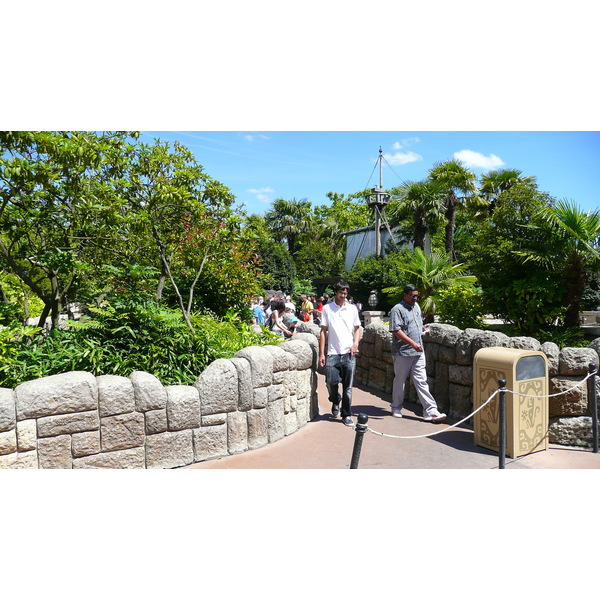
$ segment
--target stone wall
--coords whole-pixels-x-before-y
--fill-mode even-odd
[[[317,379],[318,348],[316,338],[311,333],[299,333],[294,339],[275,346],[249,347],[240,351],[231,359],[219,359],[210,364],[192,386],[175,385],[163,386],[157,378],[146,372],[134,372],[128,377],[109,375],[95,376],[86,372],[70,372],[23,383],[15,389],[0,389],[0,468],[172,468],[261,447],[293,433],[318,414]]]
[[[425,337],[425,348],[429,385],[440,409],[455,419],[461,419],[473,412],[473,359],[478,349],[497,346],[517,348],[544,352],[548,359],[550,395],[569,389],[586,377],[589,363],[599,364],[600,338],[593,341],[588,348],[563,348],[560,352],[556,344],[548,342],[542,344],[536,339],[529,337],[509,337],[502,333],[472,329],[461,330],[451,325],[430,324],[431,335]],[[590,446],[592,442],[592,427],[586,384],[569,393],[549,399],[549,442],[566,445]],[[370,325],[365,328],[359,351],[355,381],[377,390],[391,393],[394,376],[391,352],[392,335],[386,325]],[[408,383],[408,401],[418,402],[413,386]],[[600,377],[596,377],[597,394],[600,399]]]

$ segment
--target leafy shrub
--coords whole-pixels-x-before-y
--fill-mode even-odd
[[[155,303],[130,300],[121,300],[112,304],[107,303],[100,308],[90,308],[91,317],[81,322],[70,322],[72,329],[54,331],[45,337],[41,335],[34,339],[11,342],[12,360],[0,366],[0,387],[14,387],[24,381],[69,371],[82,370],[98,375],[109,374],[128,376],[136,369],[154,374],[164,385],[182,384],[191,386],[208,364],[218,358],[228,358],[246,346],[278,343],[282,339],[265,330],[257,334],[234,313],[229,313],[223,320],[209,314],[192,316],[195,334],[187,327],[179,311],[157,307]]]
[[[435,297],[437,314],[440,322],[450,324],[463,329],[469,327],[481,329],[485,326],[483,318],[484,314],[483,300],[481,292],[478,288],[463,286],[450,286],[436,291]]]

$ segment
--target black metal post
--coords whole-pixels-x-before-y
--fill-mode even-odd
[[[590,400],[589,403],[591,405],[592,417],[593,443],[593,453],[599,453],[599,440],[598,417],[598,409],[596,387],[596,365],[593,363],[589,363],[589,373],[592,374],[588,382],[588,396]]]
[[[356,432],[354,445],[353,452],[351,460],[350,469],[357,469],[361,450],[363,437],[368,428],[366,424],[368,420],[368,415],[361,413],[358,416],[358,422],[355,428],[355,432]]]
[[[505,469],[506,439],[506,380],[502,379],[498,379],[499,389],[499,469]]]

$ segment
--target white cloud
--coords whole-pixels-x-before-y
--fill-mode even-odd
[[[403,143],[406,147],[407,146],[418,143],[421,141],[419,138],[415,137],[411,137],[402,140],[402,145]]]
[[[395,166],[402,165],[418,161],[423,159],[423,157],[415,152],[410,151],[408,152],[398,152],[394,155],[388,154],[384,154],[384,158],[390,165]]]
[[[465,149],[454,153],[454,158],[463,162],[464,162],[467,167],[478,167],[488,169],[500,167],[505,164],[503,160],[494,154],[487,156],[475,151]]]
[[[406,138],[402,140],[399,142],[395,142],[392,147],[393,150],[399,150],[407,146],[417,143],[421,141],[419,138],[415,137],[410,137],[412,138]]]
[[[267,140],[270,138],[269,137],[262,134],[257,134],[259,135],[253,134],[248,134],[244,136],[244,139],[249,142],[251,142],[263,140]]]
[[[255,194],[258,200],[264,202],[270,202],[270,198],[265,194],[273,193],[276,191],[270,187],[264,187],[259,189],[248,189],[246,190],[248,193]]]

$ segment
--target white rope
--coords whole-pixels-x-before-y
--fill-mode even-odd
[[[486,401],[486,402],[479,407],[472,413],[460,421],[442,430],[437,431],[427,434],[412,436],[398,436],[386,434],[379,432],[375,431],[367,426],[368,431],[386,437],[401,439],[412,439],[419,438],[428,437],[442,433],[450,429],[457,427],[464,422],[470,418],[485,407],[499,392],[497,389]]]
[[[398,436],[379,432],[372,429],[367,425],[367,431],[385,437],[400,439],[413,439],[430,437],[444,432],[457,427],[469,419],[474,415],[481,410],[501,391],[508,393],[516,394],[528,398],[534,398],[538,399],[554,397],[570,392],[574,389],[583,385],[591,376],[596,374],[598,371],[593,371],[587,375],[584,379],[568,389],[554,394],[543,396],[533,396],[521,394],[508,389],[497,389],[485,402],[469,415],[460,421],[441,430],[426,434],[411,436]]]

